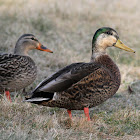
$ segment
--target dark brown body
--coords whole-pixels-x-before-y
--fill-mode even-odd
[[[48,106],[50,107],[54,107],[65,108],[71,110],[83,110],[85,106],[90,108],[98,105],[102,103],[112,96],[116,93],[120,85],[120,81],[121,79],[119,70],[117,66],[111,59],[108,55],[102,55],[89,64],[91,64],[91,67],[88,68],[91,70],[93,69],[93,72],[88,75],[80,80],[80,81],[74,84],[69,88],[68,89],[61,92],[55,92],[53,97],[50,101],[34,102],[42,105]],[[98,67],[98,69],[94,68],[94,64],[96,63]],[[86,62],[85,65],[87,64]],[[92,66],[93,64],[93,68]]]

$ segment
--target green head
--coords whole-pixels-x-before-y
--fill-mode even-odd
[[[93,45],[101,34],[104,36],[104,37],[109,35],[113,35],[117,38],[119,38],[119,37],[116,31],[113,29],[109,27],[101,27],[103,28],[99,28],[95,33],[93,37],[92,43]]]
[[[92,44],[92,51],[93,53],[98,52],[105,52],[105,50],[107,47],[111,47],[112,46],[117,47],[121,49],[123,49],[127,51],[134,52],[134,51],[123,44],[119,39],[118,33],[113,29],[109,27],[103,27],[99,29],[98,29],[95,33],[93,37]]]

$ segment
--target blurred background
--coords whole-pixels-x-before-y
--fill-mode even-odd
[[[94,111],[102,111],[108,108],[109,109],[105,111],[110,111],[116,108],[116,104],[120,104],[123,108],[130,106],[134,109],[134,114],[135,110],[139,111],[140,107],[139,100],[139,94],[130,95],[127,91],[128,91],[128,87],[131,83],[139,80],[140,78],[140,7],[140,0],[106,0],[104,1],[94,0],[37,0],[0,0],[0,53],[12,53],[14,49],[16,42],[21,35],[25,33],[31,33],[35,35],[41,43],[51,49],[55,53],[51,54],[47,53],[38,51],[30,51],[29,54],[34,60],[38,67],[38,76],[34,83],[26,89],[30,90],[30,87],[34,87],[41,81],[46,77],[55,72],[61,68],[74,62],[89,62],[91,55],[91,44],[93,36],[96,30],[101,27],[107,26],[115,29],[118,33],[123,43],[137,52],[135,54],[131,53],[115,48],[109,48],[107,51],[108,53],[118,66],[121,72],[122,78],[121,85],[119,90],[114,99],[110,100],[99,108],[95,108]],[[131,131],[132,135],[138,134],[138,132]],[[85,139],[89,138],[89,134]],[[114,105],[110,106],[111,102]],[[124,95],[121,93],[125,91]]]

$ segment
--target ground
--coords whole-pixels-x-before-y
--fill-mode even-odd
[[[30,55],[34,60],[38,67],[38,76],[34,83],[27,88],[26,87],[26,92],[30,92],[36,85],[46,77],[63,67],[74,62],[89,62],[91,55],[91,43],[93,35],[98,28],[106,26],[114,28],[118,33],[122,42],[137,52],[134,54],[115,48],[108,48],[108,53],[118,66],[121,72],[121,86],[117,93],[111,98],[104,103],[96,107],[90,109],[91,122],[86,122],[83,111],[72,111],[73,117],[73,121],[71,122],[68,117],[67,113],[65,109],[53,108],[44,107],[23,102],[24,96],[18,94],[21,92],[16,92],[12,93],[12,103],[8,102],[5,97],[1,98],[0,105],[0,139],[13,140],[21,140],[42,139],[46,140],[59,139],[63,140],[67,139],[71,140],[72,139],[89,140],[96,139],[103,140],[101,139],[126,140],[138,140],[140,136],[140,101],[139,103],[140,96],[139,83],[135,91],[134,82],[140,79],[140,29],[139,10],[140,0],[123,0],[108,0],[104,1],[90,0],[66,0],[39,0],[41,1],[33,0],[5,0],[0,0],[0,52],[12,53],[17,40],[23,33],[31,33],[35,35],[42,44],[53,50],[53,54],[37,51],[31,51]]]

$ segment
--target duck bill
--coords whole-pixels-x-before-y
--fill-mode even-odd
[[[118,39],[115,45],[114,46],[118,48],[122,49],[126,51],[135,53],[135,51],[125,45]]]
[[[46,47],[39,43],[38,47],[35,49],[41,50],[39,51],[44,51],[52,53],[54,52],[52,51]]]

